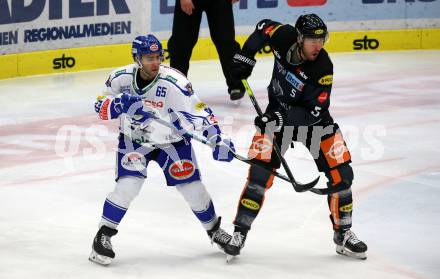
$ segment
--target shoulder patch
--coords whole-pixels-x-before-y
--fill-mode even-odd
[[[200,111],[205,108],[207,107],[205,103],[201,102],[200,102],[196,104],[195,107],[196,111]]]
[[[170,75],[168,75],[164,78],[167,80],[171,81],[173,83],[177,83],[177,79]]]
[[[272,26],[274,27],[269,30],[266,30],[266,34],[269,34],[270,37],[274,36],[273,35],[276,31],[277,29],[278,31],[278,27],[279,28],[283,25],[279,25],[275,26]]]
[[[331,85],[333,82],[333,75],[328,75],[321,77],[318,81],[319,84],[324,85]]]
[[[193,95],[194,93],[191,83],[188,83],[185,87],[187,90],[189,94],[189,95]]]
[[[125,69],[122,70],[117,71],[114,73],[114,77],[116,77],[127,72],[126,71]]]

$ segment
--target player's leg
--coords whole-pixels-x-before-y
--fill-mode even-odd
[[[207,4],[206,13],[211,37],[218,53],[223,73],[228,87],[228,91],[232,100],[240,99],[244,94],[244,90],[239,90],[242,88],[241,84],[234,84],[231,74],[232,60],[234,54],[240,50],[240,45],[235,39],[235,29],[233,11],[231,1],[211,1]]]
[[[181,193],[196,217],[200,222],[206,231],[212,243],[216,243],[221,250],[223,250],[225,245],[230,241],[231,237],[229,234],[220,227],[221,223],[221,217],[217,216],[213,202],[203,183],[199,180],[188,183],[176,185],[176,189]]]
[[[111,239],[117,232],[117,227],[123,218],[131,203],[138,194],[146,176],[146,168],[151,155],[151,149],[144,149],[134,143],[130,142],[128,149],[126,143],[130,140],[121,135],[119,143],[117,155],[116,178],[117,182],[113,192],[109,193],[104,203],[102,216],[99,225],[99,229],[94,239],[92,247],[92,251],[89,259],[94,262],[105,265],[110,264],[115,255],[112,248]]]
[[[187,76],[189,68],[189,63],[193,49],[198,39],[201,20],[203,11],[195,3],[195,9],[191,15],[186,14],[180,7],[180,0],[176,0],[173,22],[172,34],[168,42],[168,49],[170,57],[170,66],[177,69]]]
[[[253,222],[256,218],[262,207],[264,202],[265,192],[272,186],[273,182],[274,176],[266,172],[262,171],[257,167],[251,166],[249,169],[248,177],[240,197],[234,222],[235,227],[233,237],[230,243],[225,248],[225,252],[229,255],[236,256],[244,246],[247,235]],[[248,156],[267,163],[267,167],[275,169],[279,168],[280,163],[273,151],[271,142],[268,137],[257,132],[254,137],[250,148]],[[276,141],[281,143],[281,137]],[[284,148],[281,152],[285,152]]]
[[[331,214],[330,217],[333,225],[334,235],[334,241],[336,245],[336,252],[357,258],[365,259],[367,248],[366,244],[359,240],[351,230],[352,224],[352,209],[353,203],[351,187],[354,176],[352,168],[350,165],[351,161],[351,156],[338,126],[336,123],[331,125],[333,132],[321,138],[320,145],[319,156],[315,161],[320,171],[324,172],[328,180],[327,187],[335,187],[344,184],[347,189],[333,194],[328,195],[328,203]]]
[[[205,186],[201,181],[200,175],[194,151],[190,143],[185,143],[183,140],[170,146],[162,148],[157,158],[157,161],[163,170],[165,175],[168,186],[175,186],[182,195],[196,217],[200,222],[206,231],[212,242],[215,243],[222,249],[232,237],[220,228],[221,218],[217,216],[212,199]]]

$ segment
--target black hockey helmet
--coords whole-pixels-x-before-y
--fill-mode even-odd
[[[327,40],[328,36],[327,26],[320,17],[315,14],[306,14],[300,16],[297,20],[295,25],[298,35],[300,39],[305,38],[324,38],[325,42]]]

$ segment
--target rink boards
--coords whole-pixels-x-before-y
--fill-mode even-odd
[[[118,44],[114,45],[105,45],[43,51],[38,51],[0,56],[0,79],[22,76],[90,70],[108,67],[115,67],[131,63],[130,44]],[[366,31],[330,32],[330,39],[325,47],[330,52],[351,52],[407,50],[422,49],[440,49],[440,29],[431,29],[378,30]],[[215,47],[210,38],[200,38],[193,52],[192,60],[214,59],[218,57]],[[262,49],[259,55],[267,55],[272,52],[269,48]],[[248,36],[237,36],[237,40],[242,44]],[[168,53],[165,53],[166,59],[169,60]],[[167,41],[163,41],[165,49]]]

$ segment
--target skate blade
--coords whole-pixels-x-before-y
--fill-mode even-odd
[[[234,261],[232,260],[236,257],[232,255],[228,255],[227,253],[226,258],[226,262],[229,263],[232,261]]]
[[[241,104],[242,100],[240,99],[236,100],[234,100],[232,101],[232,105],[235,107],[239,107]]]
[[[336,252],[341,255],[347,256],[352,258],[364,260],[367,259],[366,253],[364,252],[358,253],[350,251],[342,246],[338,245],[336,245]]]
[[[92,251],[89,257],[89,260],[92,262],[97,263],[101,265],[107,266],[108,265],[112,262],[113,259],[109,257],[97,254],[95,251]]]

